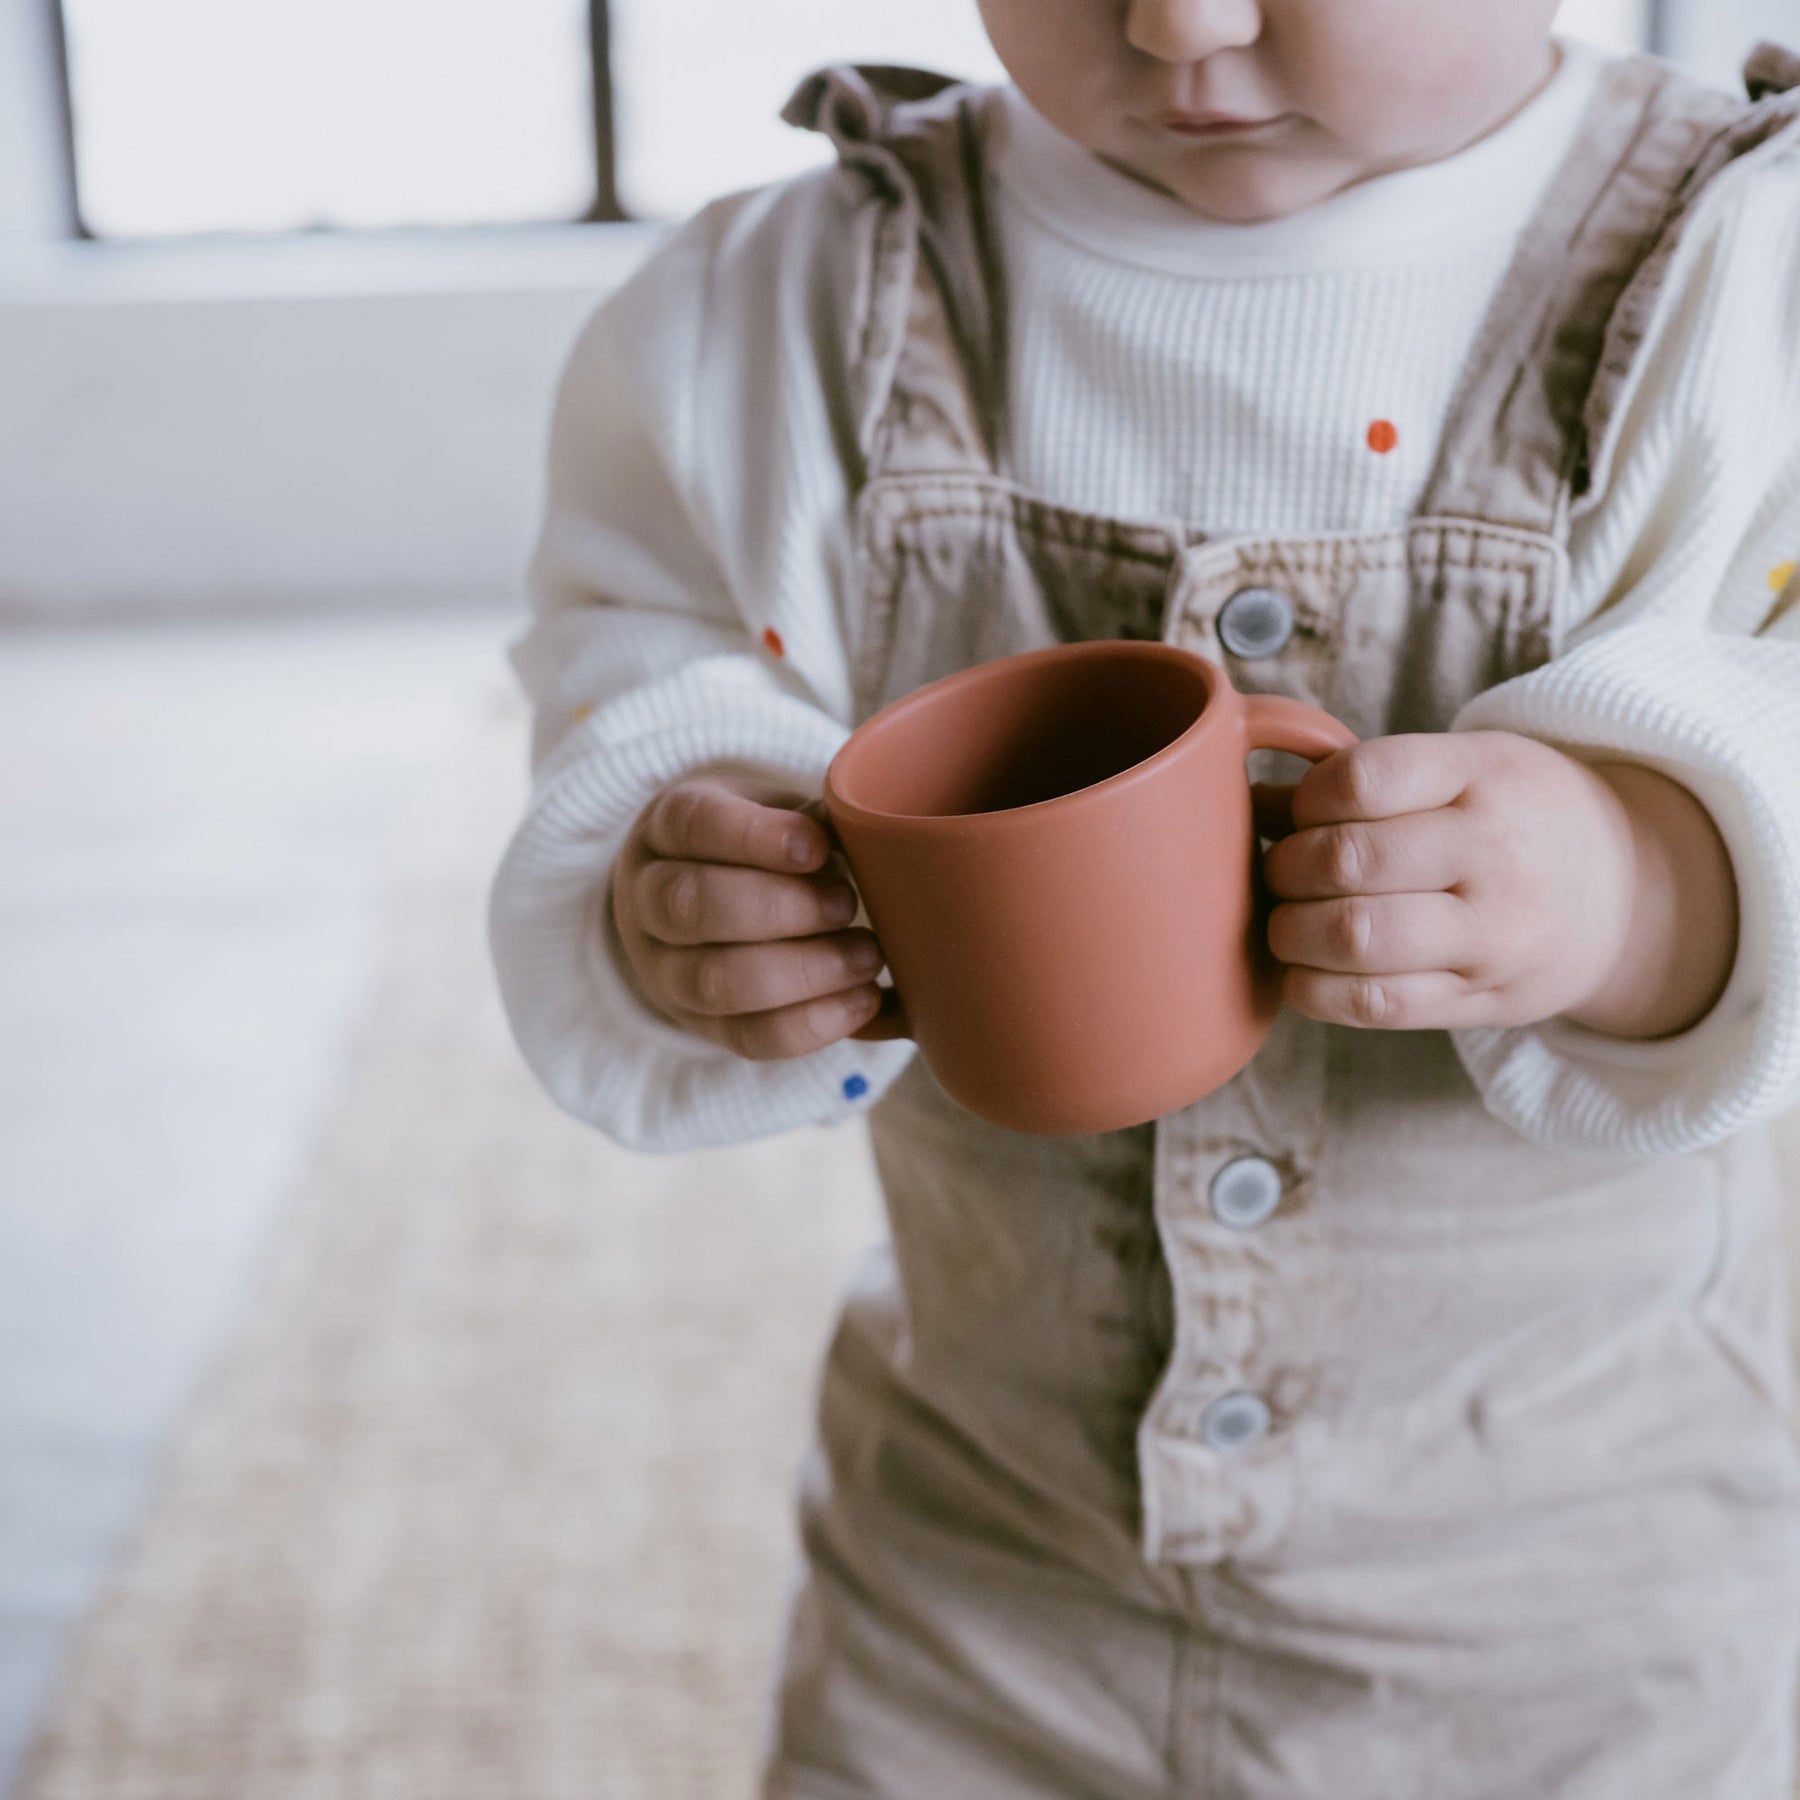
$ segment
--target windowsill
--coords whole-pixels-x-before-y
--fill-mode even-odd
[[[594,224],[392,232],[342,232],[131,242],[0,243],[0,306],[61,306],[364,298],[422,295],[605,290],[625,278],[667,231],[666,224]]]
[[[664,236],[664,226],[575,226],[126,244],[88,242],[0,247],[0,621],[401,603],[499,595],[515,588],[541,504],[541,476],[556,376],[584,322]]]

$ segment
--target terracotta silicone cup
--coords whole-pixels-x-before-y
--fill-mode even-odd
[[[1167,1115],[1223,1085],[1256,1055],[1278,1011],[1278,967],[1266,946],[1248,751],[1277,749],[1317,760],[1357,740],[1337,719],[1291,698],[1240,695],[1217,664],[1169,644],[1100,639],[978,664],[920,689],[872,716],[842,747],[827,771],[823,803],[886,957],[895,990],[859,1039],[911,1037],[946,1092],[988,1122],[1026,1133],[1071,1134],[1121,1129]]]

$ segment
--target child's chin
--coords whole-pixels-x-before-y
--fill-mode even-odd
[[[1321,168],[1247,149],[1239,151],[1223,147],[1207,151],[1207,165],[1177,171],[1170,191],[1194,212],[1217,223],[1246,224],[1268,223],[1314,205],[1350,182]]]

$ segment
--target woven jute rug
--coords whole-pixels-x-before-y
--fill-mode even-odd
[[[752,1792],[768,1673],[791,1574],[790,1496],[835,1289],[879,1228],[865,1135],[810,1131],[723,1153],[636,1157],[556,1114],[517,1061],[492,991],[483,933],[484,887],[522,795],[520,719],[496,700],[395,843],[381,961],[335,1103],[268,1253],[233,1346],[198,1394],[160,1474],[158,1498],[80,1641],[21,1783],[24,1800],[717,1800]]]
[[[80,1641],[20,1787],[21,1800],[726,1800],[752,1792],[769,1669],[792,1565],[790,1495],[834,1291],[879,1226],[866,1140],[859,1130],[802,1133],[735,1150],[668,1158],[634,1157],[554,1114],[518,1064],[492,994],[481,921],[486,880],[519,802],[519,718],[497,702],[444,769],[394,850],[381,962],[332,1112],[272,1244],[234,1344],[198,1395],[162,1471],[158,1498]]]

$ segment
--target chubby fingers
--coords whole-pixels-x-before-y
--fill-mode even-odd
[[[646,935],[668,945],[751,944],[808,937],[851,925],[859,906],[853,885],[835,875],[807,876],[782,875],[722,864],[659,859],[640,864],[631,877],[636,916]]]
[[[624,902],[637,927],[651,938],[670,945],[764,942],[806,937],[850,925],[859,909],[855,889],[831,864],[833,846],[826,826],[809,812],[760,804],[721,782],[697,778],[666,789],[645,810],[616,883],[625,889]]]
[[[652,856],[680,861],[726,864],[778,872],[820,869],[831,848],[827,827],[812,811],[762,805],[720,783],[696,778],[665,789],[646,809],[640,829],[641,844]]]
[[[1268,921],[1268,943],[1275,956],[1285,964],[1333,974],[1386,975],[1440,971],[1463,975],[1472,973],[1479,958],[1478,928],[1472,907],[1457,895],[1441,892],[1367,896],[1288,903],[1273,908]]]
[[[1455,894],[1439,892],[1364,896],[1282,904],[1271,912],[1268,929],[1269,947],[1282,963],[1282,1000],[1315,1020],[1369,1029],[1457,1029],[1502,1023],[1502,995],[1483,964],[1479,924],[1473,906]]]
[[[1505,1015],[1499,995],[1446,970],[1384,975],[1335,974],[1301,966],[1283,969],[1281,997],[1293,1009],[1318,1021],[1367,1029],[1404,1030],[1452,1030],[1484,1027],[1516,1022]]]
[[[1334,753],[1309,769],[1295,788],[1290,810],[1295,830],[1350,821],[1380,820],[1452,806],[1465,793],[1478,765],[1468,737],[1454,733],[1420,733],[1370,739]]]
[[[776,1011],[836,996],[861,1008],[863,984],[872,983],[883,966],[883,956],[873,935],[860,929],[789,941],[750,945],[717,944],[695,947],[651,946],[649,961],[655,987],[683,1012],[715,1020]]]
[[[1467,827],[1462,813],[1442,808],[1385,819],[1317,825],[1295,831],[1270,847],[1262,865],[1271,892],[1283,901],[1321,900],[1343,896],[1438,892],[1455,887],[1467,876]]]

